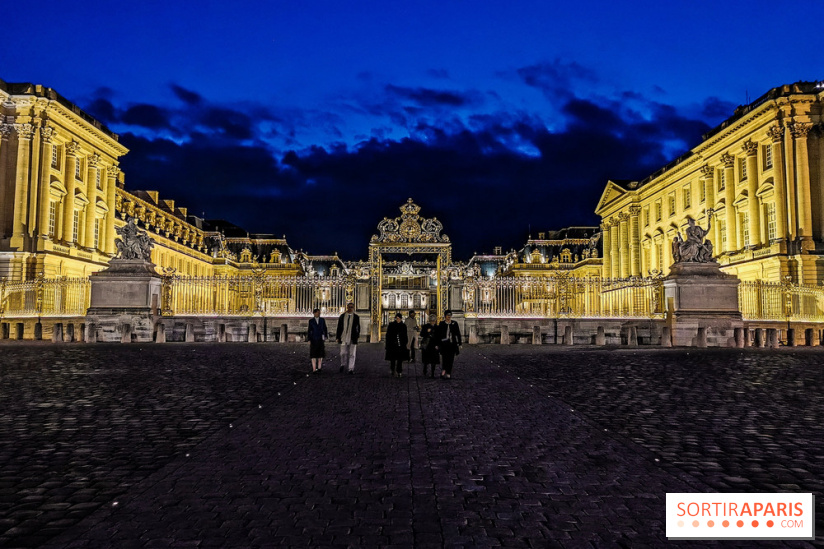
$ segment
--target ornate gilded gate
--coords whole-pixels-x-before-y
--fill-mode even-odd
[[[383,255],[388,254],[433,254],[437,256],[435,274],[436,280],[437,310],[438,318],[442,317],[447,300],[448,281],[446,277],[446,268],[452,264],[451,243],[448,236],[440,234],[444,226],[435,218],[424,218],[418,215],[421,208],[410,198],[400,208],[402,216],[392,219],[384,218],[378,225],[379,235],[373,235],[369,244],[370,284],[371,342],[380,341],[381,329],[381,294],[383,278]]]

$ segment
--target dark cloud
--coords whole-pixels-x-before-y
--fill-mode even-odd
[[[119,115],[119,121],[122,123],[152,129],[168,129],[172,127],[170,121],[170,115],[168,111],[162,108],[153,105],[143,104],[137,104],[129,107]]]
[[[722,100],[716,97],[709,97],[703,103],[701,113],[702,117],[708,120],[715,121],[720,121],[730,116],[734,110],[736,105],[731,102]]]
[[[170,86],[174,94],[180,99],[184,102],[190,105],[199,105],[203,99],[201,95],[195,92],[186,89],[174,83],[170,85]]]
[[[726,107],[714,98],[687,112],[630,91],[606,97],[575,93],[575,82],[594,81],[597,76],[578,64],[555,62],[518,69],[518,77],[552,97],[556,107],[550,120],[545,114],[490,107],[479,90],[451,91],[385,85],[367,100],[338,104],[338,111],[276,110],[257,104],[218,105],[186,89],[199,99],[176,109],[129,104],[120,109],[102,96],[90,103],[89,111],[134,128],[123,133],[122,141],[131,151],[122,161],[130,189],[149,189],[212,218],[224,218],[253,232],[286,234],[291,245],[315,253],[338,252],[348,259],[365,258],[370,238],[381,218],[399,215],[397,208],[411,196],[423,209],[421,215],[440,218],[454,245],[455,258],[466,259],[473,251],[488,252],[497,244],[506,248],[522,246],[530,224],[534,231],[598,223],[593,211],[607,179],[642,179],[697,142],[709,128],[707,118]],[[371,116],[372,125],[363,130],[361,143],[340,144],[349,116]],[[323,144],[308,146],[288,145],[302,127],[311,127],[330,138]],[[161,135],[169,125],[179,128],[179,134]],[[156,136],[146,135],[145,129],[158,130]]]
[[[460,93],[451,91],[439,90],[435,90],[424,88],[414,88],[402,87],[389,84],[384,88],[388,95],[403,99],[411,100],[424,107],[461,107],[479,103],[480,99],[475,93]]]

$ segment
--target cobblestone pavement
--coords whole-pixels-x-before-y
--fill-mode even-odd
[[[308,349],[300,344],[41,345],[11,343],[0,345],[0,547],[494,547],[669,547],[663,532],[665,492],[766,489],[822,492],[816,478],[821,478],[821,382],[817,376],[824,353],[738,351],[702,353],[480,346],[460,354],[453,381],[424,378],[413,364],[403,379],[391,379],[379,346],[360,345],[356,375],[339,374],[337,360],[330,356],[323,374],[308,376]],[[749,548],[755,541],[722,544]]]

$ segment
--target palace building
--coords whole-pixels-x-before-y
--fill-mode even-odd
[[[821,83],[800,82],[772,89],[749,105],[738,108],[731,117],[705,135],[701,143],[668,165],[641,181],[609,180],[595,211],[602,219],[604,260],[602,276],[617,278],[668,273],[673,260],[671,244],[676,234],[682,233],[691,218],[704,227],[711,223],[709,238],[714,246],[714,254],[724,271],[746,281],[782,282],[789,276],[794,283],[817,285],[824,280],[824,150],[822,126],[822,105],[824,89]]]
[[[609,318],[626,342],[630,323],[665,319],[664,278],[673,262],[672,240],[692,221],[710,227],[709,240],[723,270],[740,278],[739,301],[745,320],[773,323],[781,320],[811,323],[824,321],[824,261],[824,145],[822,119],[823,85],[802,82],[773,89],[705,135],[699,145],[642,181],[610,180],[596,207],[602,227],[576,227],[538,232],[518,250],[495,248],[492,254],[475,254],[466,261],[453,260],[451,243],[440,220],[421,215],[421,207],[410,199],[400,205],[400,216],[383,219],[365,249],[369,259],[355,261],[293,249],[284,236],[253,234],[227,221],[201,218],[154,191],[128,190],[118,162],[128,152],[114,133],[50,88],[26,83],[0,83],[0,316],[3,338],[76,337],[65,330],[83,325],[90,298],[90,275],[106,268],[116,255],[116,233],[131,219],[155,241],[150,257],[163,281],[162,303],[152,305],[155,316],[178,319],[166,329],[169,340],[221,337],[233,329],[237,338],[286,337],[286,328],[320,307],[325,315],[338,314],[350,300],[366,321],[362,331],[374,342],[396,311],[416,310],[421,317],[449,309],[474,332],[470,339],[538,340],[553,321],[553,340],[572,341],[572,332],[559,332],[559,320]],[[659,341],[662,336],[653,330],[643,337]],[[500,319],[522,323],[503,328]],[[232,327],[216,318],[232,318]]]

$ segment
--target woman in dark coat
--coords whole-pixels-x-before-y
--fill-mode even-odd
[[[442,365],[441,379],[451,379],[451,374],[455,356],[459,354],[462,341],[461,335],[458,323],[452,320],[452,311],[448,310],[444,312],[444,319],[438,326],[436,330],[436,345],[442,357]]]
[[[426,376],[427,370],[427,366],[431,365],[431,373],[430,377],[434,377],[435,366],[440,362],[439,357],[439,353],[436,347],[437,342],[435,336],[437,316],[433,314],[429,316],[428,322],[421,327],[419,335],[419,339],[422,353],[423,371],[424,376]]]
[[[388,325],[386,335],[386,353],[385,358],[390,361],[391,374],[396,377],[402,377],[402,362],[409,359],[409,355],[407,347],[408,339],[407,329],[404,323],[402,314],[398,313],[395,317],[395,321]]]
[[[320,372],[322,368],[322,361],[325,356],[325,347],[324,343],[328,336],[328,330],[324,319],[320,317],[320,309],[315,308],[313,312],[313,317],[309,322],[307,334],[307,339],[310,343],[310,357],[312,364],[312,373]]]

